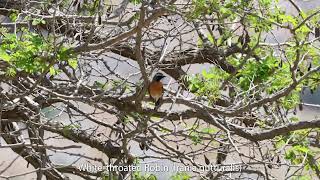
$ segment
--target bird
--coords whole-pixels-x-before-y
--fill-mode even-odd
[[[163,91],[163,85],[161,81],[165,76],[161,73],[159,72],[155,74],[151,82],[148,87],[148,91],[151,98],[154,100],[155,104],[155,109],[159,106],[160,102],[161,97],[162,99]]]
[[[112,158],[118,158],[123,155],[121,146],[115,145],[113,143],[110,139],[108,140],[107,140],[104,149],[105,147],[105,151],[107,155],[109,157],[109,161]]]

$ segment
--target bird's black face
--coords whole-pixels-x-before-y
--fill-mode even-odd
[[[156,73],[154,77],[153,76],[153,81],[159,81],[165,77],[162,73]]]

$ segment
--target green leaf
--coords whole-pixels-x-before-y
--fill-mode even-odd
[[[72,67],[74,69],[76,69],[78,64],[76,63],[79,62],[75,59],[69,59],[68,61],[68,65]]]
[[[136,5],[141,3],[143,1],[141,0],[130,0],[130,3],[132,3]]]
[[[279,18],[284,22],[282,23],[287,23],[287,22],[292,24],[294,27],[297,26],[297,21],[293,16],[289,15],[281,14],[283,15],[279,15]]]
[[[57,75],[55,74],[57,73],[54,67],[50,67],[49,72],[51,76]]]
[[[142,175],[140,171],[135,171],[137,172],[134,172],[133,176],[133,180],[157,180],[157,177],[156,176],[152,174],[148,174]]]
[[[11,58],[7,53],[8,52],[6,52],[2,49],[0,49],[0,58],[7,62],[9,62]]]
[[[11,76],[12,77],[16,75],[16,72],[14,68],[11,67],[6,70],[6,74],[7,76]]]
[[[208,128],[204,128],[200,131],[204,133],[212,134],[218,131],[214,128],[206,127]]]
[[[259,0],[262,5],[265,6],[269,6],[271,4],[272,0]]]
[[[10,13],[9,17],[11,21],[15,22],[17,20],[18,16],[18,11],[14,11]]]
[[[32,25],[35,26],[41,24],[45,24],[45,21],[43,19],[35,18],[34,20],[33,18]]]
[[[215,40],[213,36],[210,34],[207,35],[209,41],[213,44]]]
[[[279,149],[283,147],[286,143],[284,139],[280,136],[277,136],[281,139],[275,142],[277,143],[275,145],[277,149]]]
[[[192,140],[194,145],[196,145],[201,142],[202,142],[201,136],[197,133],[196,132],[192,132],[188,135],[190,135],[191,139]]]
[[[191,177],[188,173],[184,172],[178,172],[178,173],[170,177],[171,180],[190,180],[191,178]]]

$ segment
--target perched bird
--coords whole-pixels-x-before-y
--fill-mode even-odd
[[[104,149],[105,147],[105,151],[110,161],[111,158],[118,158],[123,155],[121,146],[115,145],[113,143],[110,139],[108,140],[107,140]]]
[[[216,164],[222,164],[223,161],[225,161],[229,150],[229,145],[224,145],[223,143],[219,143],[219,148],[217,153]]]
[[[152,81],[149,85],[148,90],[150,96],[155,102],[155,109],[159,106],[161,97],[162,97],[163,93],[163,85],[161,81],[165,76],[161,73],[156,73]]]

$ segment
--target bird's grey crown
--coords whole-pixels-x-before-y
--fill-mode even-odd
[[[162,78],[166,77],[161,73],[159,72],[155,74],[153,78],[153,81],[160,81]]]

